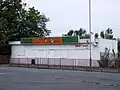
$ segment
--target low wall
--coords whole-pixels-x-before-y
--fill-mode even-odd
[[[66,66],[89,66],[89,60],[87,59],[74,59],[60,58],[38,58],[34,59],[35,60],[32,62],[33,59],[32,58],[11,58],[10,61],[11,64],[33,64],[33,63],[34,62],[34,64],[40,65],[51,65]],[[92,60],[92,66],[95,67],[99,67],[98,61],[96,60]]]

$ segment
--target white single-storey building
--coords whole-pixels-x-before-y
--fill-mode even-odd
[[[75,66],[89,66],[90,56],[90,48],[89,39],[78,39],[78,43],[74,44],[70,44],[52,45],[47,45],[23,44],[19,41],[15,41],[8,43],[12,46],[11,61],[9,62],[14,63],[27,64],[31,64],[33,59],[35,60],[35,64],[41,64],[58,65]],[[101,56],[100,52],[101,53],[103,53],[105,52],[105,48],[107,48],[111,51],[109,52],[112,53],[112,48],[116,54],[117,52],[117,42],[116,40],[100,39],[94,39],[96,40],[92,40],[91,45],[91,50],[92,66],[97,67],[99,67],[98,60],[100,60]]]

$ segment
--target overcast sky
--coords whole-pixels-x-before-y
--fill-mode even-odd
[[[88,0],[23,0],[25,1],[31,6],[33,6],[41,12],[45,14],[46,16],[50,18],[51,21],[47,24],[47,27],[52,30],[51,36],[59,36],[65,33],[69,30],[72,29],[76,29],[83,28],[87,30],[88,32]],[[92,2],[92,31],[95,32],[100,32],[102,30],[106,30],[108,27],[113,29],[114,33],[114,34],[116,37],[120,37],[120,4],[120,0],[91,0]]]

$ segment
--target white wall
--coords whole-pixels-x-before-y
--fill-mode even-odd
[[[43,64],[47,64],[47,60],[44,58],[51,58],[50,63],[51,64],[60,64],[60,60],[59,59],[62,58],[61,60],[61,64],[64,65],[74,65],[72,64],[79,66],[89,66],[89,49],[87,49],[83,47],[75,47],[75,45],[48,45],[50,46],[46,45],[13,45],[12,48],[12,53],[11,58],[20,58],[18,59],[20,60],[13,59],[13,63],[14,61],[15,60],[15,63],[17,62],[20,63],[24,63],[24,65],[27,61],[30,65],[31,61],[29,58],[33,58],[37,59],[42,58],[45,60],[40,59],[42,60],[42,65]],[[99,52],[97,52],[98,48],[94,48],[93,50],[92,48],[92,53],[93,65],[95,66],[99,66],[95,63],[97,59],[98,61],[99,59]],[[38,61],[37,63],[41,63],[41,62]],[[27,60],[25,59],[28,58]],[[55,60],[57,60],[58,58],[58,61]],[[75,59],[76,61],[73,60]]]
[[[11,58],[62,58],[77,59],[89,59],[89,49],[87,49],[83,47],[75,47],[75,45],[48,45],[50,46],[46,45],[13,45],[12,48],[12,53]],[[92,49],[92,58],[96,60],[96,59],[99,60],[99,51],[98,53],[99,49],[98,51],[99,48],[95,47],[97,48]]]
[[[105,47],[106,47],[111,50],[110,51],[111,53],[113,48],[116,54],[117,52],[118,54],[117,46],[118,48],[117,40],[112,40],[104,39],[100,39],[99,41],[100,51],[103,52],[105,51]]]
[[[100,52],[104,52],[105,51],[105,47],[106,47],[111,50],[110,51],[111,53],[113,48],[114,49],[116,54],[118,51],[117,49],[118,45],[117,43],[119,42],[116,40],[102,39],[98,39],[98,44]],[[89,39],[79,39],[78,42],[81,43],[86,43],[88,41],[89,43]],[[95,40],[92,40],[93,43]]]
[[[59,65],[60,63],[60,58],[62,58],[61,60],[61,64],[64,65],[70,65],[85,66],[89,66],[89,57],[90,59],[89,44],[87,48],[85,47],[75,47],[75,45],[23,45],[19,44],[15,45],[16,44],[12,45],[12,53],[11,58],[15,58],[14,59],[14,60],[12,59],[11,62],[18,63],[25,63],[23,64],[27,63],[31,64],[31,59],[29,58],[34,58],[36,59],[36,63],[43,64],[47,64],[48,62],[47,58],[50,58],[49,64],[54,64]],[[105,51],[105,47],[107,47],[111,49],[111,50],[114,49],[117,54],[117,41],[113,40],[100,39],[98,45],[97,47],[96,45],[96,47],[92,45],[92,66],[99,66],[97,60],[100,60],[100,52],[104,52]],[[84,41],[85,40],[81,41],[84,42]],[[17,59],[18,57],[19,59],[19,60]],[[80,40],[79,42],[81,42]],[[29,59],[26,59],[27,58]],[[41,58],[43,59],[40,59]],[[38,60],[39,59],[41,60]]]

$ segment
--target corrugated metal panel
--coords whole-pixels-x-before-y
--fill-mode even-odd
[[[62,44],[62,37],[48,37],[44,38],[33,38],[32,43],[35,44]]]
[[[32,38],[21,38],[21,44],[32,44]]]
[[[69,36],[67,37],[62,37],[63,43],[64,44],[69,44],[78,43],[78,36]]]

